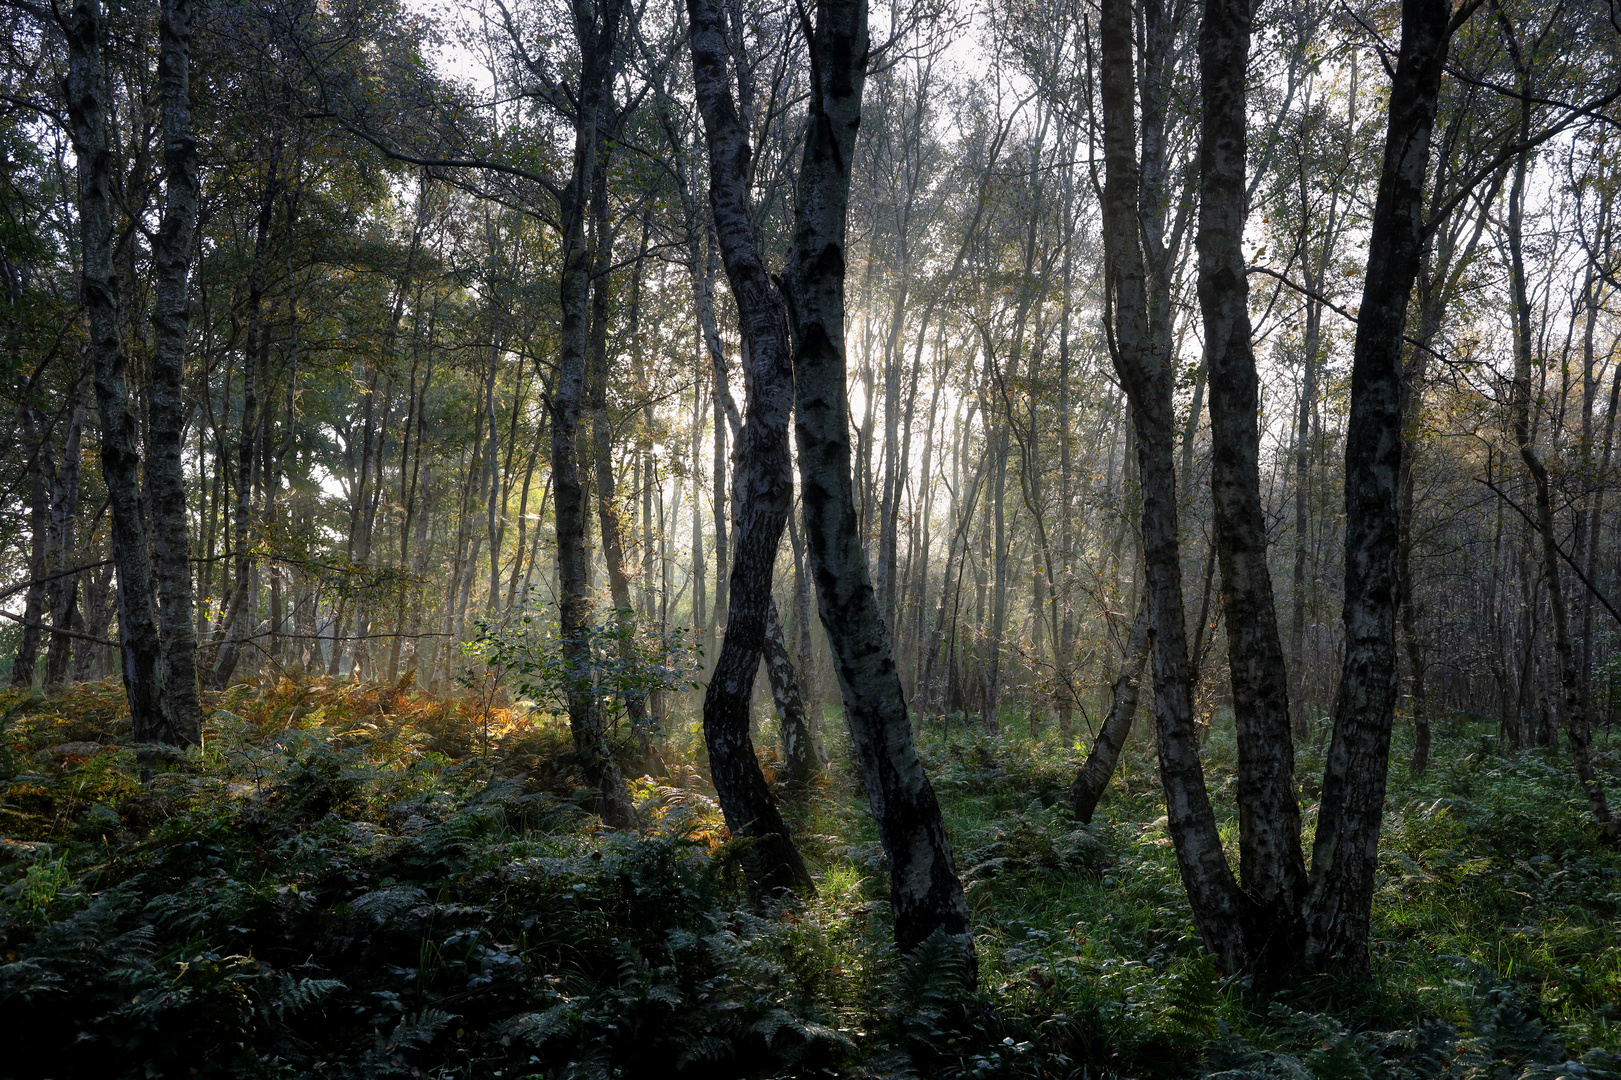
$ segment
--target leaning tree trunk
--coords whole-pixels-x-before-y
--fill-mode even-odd
[[[1306,937],[1303,959],[1308,968],[1367,972],[1371,912],[1398,680],[1397,650],[1399,483],[1402,449],[1402,347],[1410,296],[1424,247],[1424,192],[1442,74],[1453,28],[1448,0],[1403,0],[1402,37],[1390,97],[1387,139],[1371,225],[1367,264],[1353,356],[1350,413],[1346,437],[1344,499],[1346,521],[1344,599],[1345,651],[1324,778],[1305,913]]]
[[[711,773],[727,824],[733,834],[754,839],[748,858],[752,878],[764,889],[810,891],[814,888],[760,769],[750,734],[750,702],[770,623],[775,624],[772,585],[776,555],[792,499],[792,475],[787,432],[792,403],[793,376],[781,296],[768,277],[749,220],[750,139],[729,86],[729,54],[722,17],[707,0],[688,0],[689,30],[696,94],[704,122],[711,174],[710,197],[717,241],[737,306],[746,362],[744,366],[747,419],[740,432],[733,487],[734,541],[724,636],[704,699],[703,716]],[[723,371],[717,371],[717,446],[725,425],[718,402],[724,392]]]
[[[779,718],[784,762],[784,781],[792,787],[806,787],[821,772],[821,758],[809,720],[806,702],[787,644],[774,599],[768,613],[765,631],[765,660],[774,701]]]
[[[1245,949],[1249,965],[1272,973],[1289,969],[1297,961],[1300,905],[1306,873],[1300,839],[1300,812],[1294,789],[1294,757],[1285,666],[1267,557],[1267,524],[1259,487],[1259,387],[1251,337],[1246,264],[1241,246],[1247,213],[1246,172],[1247,137],[1246,80],[1250,41],[1251,0],[1206,0],[1199,40],[1203,124],[1199,154],[1198,292],[1204,327],[1212,443],[1211,483],[1237,740],[1240,880],[1245,895]]]
[[[182,388],[188,319],[187,290],[193,232],[198,212],[196,149],[191,120],[189,70],[191,0],[164,0],[160,20],[159,78],[165,148],[165,207],[153,251],[159,289],[153,320],[156,332],[149,396],[149,457],[146,464],[146,487],[152,520],[153,550],[163,657],[163,705],[168,726],[184,742],[200,739],[202,713],[198,695],[187,502],[182,456],[187,411]]]
[[[784,277],[795,351],[795,426],[806,531],[822,622],[830,640],[848,726],[890,868],[895,940],[901,952],[909,952],[936,932],[960,939],[971,973],[975,968],[969,913],[936,797],[917,754],[902,687],[860,540],[849,439],[844,338],[845,239],[850,176],[868,49],[866,0],[819,0],[810,47],[816,79],[811,88],[810,116],[798,180],[793,244]]]
[[[1093,747],[1071,786],[1070,803],[1076,818],[1083,823],[1091,823],[1097,806],[1117,766],[1120,754],[1129,735],[1137,711],[1141,680],[1149,656],[1149,603],[1145,592],[1137,612],[1121,662],[1121,668],[1112,686],[1110,710],[1095,739]]]
[[[576,19],[575,31],[583,57],[579,84],[572,177],[561,198],[562,268],[560,287],[562,322],[556,380],[550,403],[551,448],[560,602],[560,635],[563,654],[573,674],[566,692],[571,731],[586,781],[597,790],[597,808],[606,823],[616,827],[632,827],[637,819],[624,780],[611,754],[594,685],[589,674],[591,595],[585,537],[587,512],[577,447],[590,329],[591,250],[585,239],[585,222],[600,143],[600,107],[609,84],[623,0],[602,0],[599,9]]]
[[[183,733],[172,729],[161,707],[162,658],[157,628],[152,609],[153,582],[140,495],[140,459],[135,418],[129,405],[124,356],[120,339],[120,297],[113,265],[113,213],[107,125],[108,85],[103,59],[104,32],[101,0],[75,0],[66,30],[69,64],[68,105],[77,165],[82,257],[82,294],[88,316],[101,435],[101,464],[110,502],[113,557],[117,568],[119,643],[124,681],[136,743],[182,743]]]

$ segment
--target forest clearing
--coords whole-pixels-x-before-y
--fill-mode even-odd
[[[1621,9],[1611,0],[490,0],[434,7],[419,0],[0,0],[0,873],[0,1077],[1094,1077],[1121,1080],[1621,1080],[1621,497]]]

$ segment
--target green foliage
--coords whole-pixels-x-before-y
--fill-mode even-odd
[[[573,779],[571,742],[561,722],[467,698],[440,699],[400,686],[286,681],[212,696],[204,747],[144,782],[137,772],[116,685],[80,685],[64,696],[0,698],[0,806],[6,837],[0,880],[0,1044],[9,1048],[0,1076],[509,1076],[1190,1077],[1350,1080],[1620,1080],[1614,1012],[1621,983],[1621,864],[1587,828],[1562,762],[1541,752],[1506,758],[1461,729],[1423,780],[1392,776],[1371,984],[1302,979],[1277,996],[1216,972],[1194,934],[1142,745],[1128,746],[1122,775],[1094,825],[1078,827],[1062,806],[1078,750],[1021,737],[923,745],[953,836],[976,924],[977,987],[959,941],[938,936],[903,958],[890,947],[885,865],[855,779],[837,774],[787,808],[819,882],[816,898],[762,909],[740,880],[735,848],[693,762],[631,784],[647,827],[637,834],[601,831]],[[1210,739],[1219,771],[1225,732]],[[828,724],[835,761],[846,752]]]
[[[698,688],[692,677],[701,661],[701,651],[694,642],[691,628],[675,627],[664,629],[639,623],[633,610],[613,610],[607,622],[586,627],[579,657],[571,657],[556,625],[528,608],[515,617],[497,622],[475,619],[476,637],[464,646],[465,653],[482,661],[501,680],[511,678],[518,696],[559,713],[565,712],[570,692],[587,692],[606,713],[618,712],[626,698],[646,700],[656,693]]]
[[[526,768],[536,737],[524,729],[507,733],[492,764],[474,754],[459,760],[419,749],[432,737],[400,714],[429,721],[436,709],[419,698],[367,715],[379,698],[320,685],[222,704],[209,724],[206,750],[115,804],[108,841],[64,841],[61,852],[5,868],[0,1025],[8,1076],[287,1075],[643,1075],[754,1075],[816,1070],[847,1055],[852,1046],[800,990],[796,970],[812,941],[788,924],[756,915],[707,836],[714,832],[702,800],[644,806],[653,827],[642,835],[600,834],[545,771]],[[102,769],[133,769],[132,754],[110,746],[85,761],[9,778],[10,803],[21,788],[37,788],[59,836],[72,837],[64,822],[102,807],[75,799]],[[60,729],[59,717],[37,717],[12,733],[32,747]]]

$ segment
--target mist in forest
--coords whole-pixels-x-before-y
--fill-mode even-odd
[[[500,0],[444,7],[387,0],[0,1],[0,395],[0,940],[0,1076],[987,1076],[1621,1080],[1621,741],[1621,460],[1621,15],[1599,0],[1023,0]]]

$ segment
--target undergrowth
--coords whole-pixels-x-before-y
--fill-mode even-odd
[[[886,867],[854,773],[836,764],[823,785],[785,805],[819,888],[810,900],[762,906],[740,876],[741,841],[728,840],[687,724],[670,726],[666,775],[633,782],[646,828],[634,835],[601,830],[575,784],[567,728],[550,718],[388,686],[288,681],[211,697],[203,747],[141,775],[116,684],[83,684],[55,697],[0,695],[0,1077],[644,1077],[1273,1077],[1279,1080],[1621,1080],[1621,864],[1592,834],[1564,762],[1550,751],[1506,757],[1464,721],[1443,736],[1428,777],[1392,772],[1371,984],[1306,980],[1281,993],[1220,976],[1198,948],[1165,830],[1148,739],[1135,736],[1097,823],[1079,827],[1062,807],[1081,749],[1055,740],[928,729],[922,741],[976,921],[977,989],[952,942],[932,941],[903,959],[889,949]],[[1233,759],[1231,733],[1218,724],[1206,749],[1214,796],[1223,803]],[[1300,771],[1308,804],[1316,765],[1307,748]],[[1613,782],[1617,761],[1606,746],[1598,756]]]

